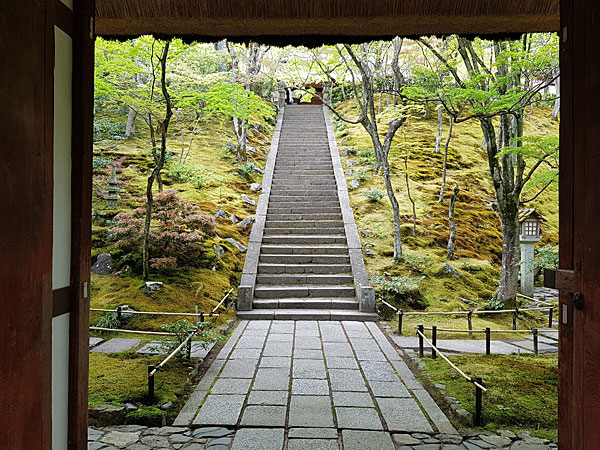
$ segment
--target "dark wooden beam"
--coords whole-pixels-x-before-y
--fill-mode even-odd
[[[64,32],[71,37],[73,34],[73,12],[60,0],[55,0],[55,24]]]
[[[64,287],[66,288],[56,289],[52,291],[52,317],[56,317],[66,313],[70,312],[71,308],[71,291],[70,287]]]
[[[68,440],[69,450],[87,450],[88,390],[89,356],[89,309],[91,254],[92,182],[92,149],[93,115],[94,37],[93,22],[95,7],[95,0],[76,0],[74,6],[72,101],[73,120],[72,133],[72,171],[71,264],[71,296],[72,300],[70,320],[69,371],[69,395]]]
[[[0,238],[0,352],[2,359],[0,366],[1,393],[0,410],[0,447],[4,450],[31,449],[48,449],[52,448],[51,369],[52,279],[53,123],[54,1],[23,0],[16,2],[3,2],[0,32],[0,64],[3,68],[0,96],[0,135],[2,139],[2,162],[0,166],[0,211],[3,211]]]

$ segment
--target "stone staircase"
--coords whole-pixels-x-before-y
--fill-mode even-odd
[[[275,148],[276,156],[272,167],[267,166],[265,177],[268,185],[271,167],[272,171],[270,189],[261,196],[257,213],[258,219],[261,201],[267,203],[264,221],[258,220],[255,225],[262,233],[257,262],[251,254],[252,236],[241,285],[241,297],[251,295],[242,288],[246,279],[253,277],[252,310],[238,311],[239,318],[309,319],[330,320],[378,320],[371,308],[360,307],[351,261],[345,222],[342,212],[330,146],[332,130],[328,130],[323,109],[319,106],[287,106],[278,124],[279,138]],[[361,257],[359,270],[364,271],[364,264]],[[257,265],[254,271],[249,260]]]

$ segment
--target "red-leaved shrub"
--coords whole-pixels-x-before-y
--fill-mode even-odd
[[[204,259],[204,250],[201,242],[208,235],[213,235],[217,233],[215,217],[209,215],[201,214],[197,206],[179,197],[175,190],[167,190],[154,196],[152,215],[149,237],[149,246],[150,262],[152,267],[161,269],[182,266],[201,267]],[[141,257],[142,251],[144,226],[146,207],[144,198],[144,205],[127,213],[121,213],[114,217],[117,223],[110,231],[110,235],[116,242],[117,247],[127,253]]]

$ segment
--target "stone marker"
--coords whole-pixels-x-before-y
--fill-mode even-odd
[[[97,275],[105,275],[110,273],[114,267],[114,263],[112,258],[109,253],[103,253],[98,255],[96,261],[92,267],[91,272]]]

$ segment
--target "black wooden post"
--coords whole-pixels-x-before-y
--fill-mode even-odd
[[[467,317],[468,321],[469,337],[472,338],[473,338],[473,333],[471,332],[472,328],[472,311],[468,311],[468,315]]]
[[[538,331],[537,329],[533,329],[532,331],[533,337],[533,344],[534,354],[537,355],[538,355],[539,351],[538,336]]]
[[[121,306],[118,306],[116,309],[116,317],[118,322],[120,323],[122,318],[122,310]]]
[[[187,343],[186,356],[189,361],[191,359],[191,355],[192,341],[190,338]]]
[[[485,330],[486,340],[486,355],[490,355],[491,353],[491,331],[489,327],[488,326]]]
[[[553,315],[554,307],[552,307],[549,309],[548,318],[549,328],[552,328],[553,324]]]
[[[437,356],[436,348],[435,348],[437,345],[437,326],[432,326],[432,344],[431,354],[432,358],[436,358]]]
[[[197,314],[198,314],[198,305],[195,305],[195,311],[196,317],[195,315],[196,323],[196,327],[200,326],[199,325],[199,318]]]
[[[516,330],[517,328],[517,321],[518,307],[515,307],[515,311],[513,313],[513,330]]]
[[[154,388],[154,374],[151,374],[155,367],[154,365],[149,365],[148,368],[148,395],[150,402],[154,402],[155,397]]]
[[[424,326],[422,325],[418,325],[419,337],[419,354],[421,358],[424,356],[424,339],[423,341]]]
[[[204,312],[201,312],[200,317],[200,321],[202,322],[206,321],[205,320]]]
[[[402,309],[401,308],[398,312],[398,334],[401,335],[402,335],[403,320],[403,314],[404,314]]]
[[[476,385],[475,388],[475,415],[474,424],[477,426],[481,425],[482,417],[482,392],[481,388]],[[475,380],[478,384],[482,384],[482,377],[476,377]]]

